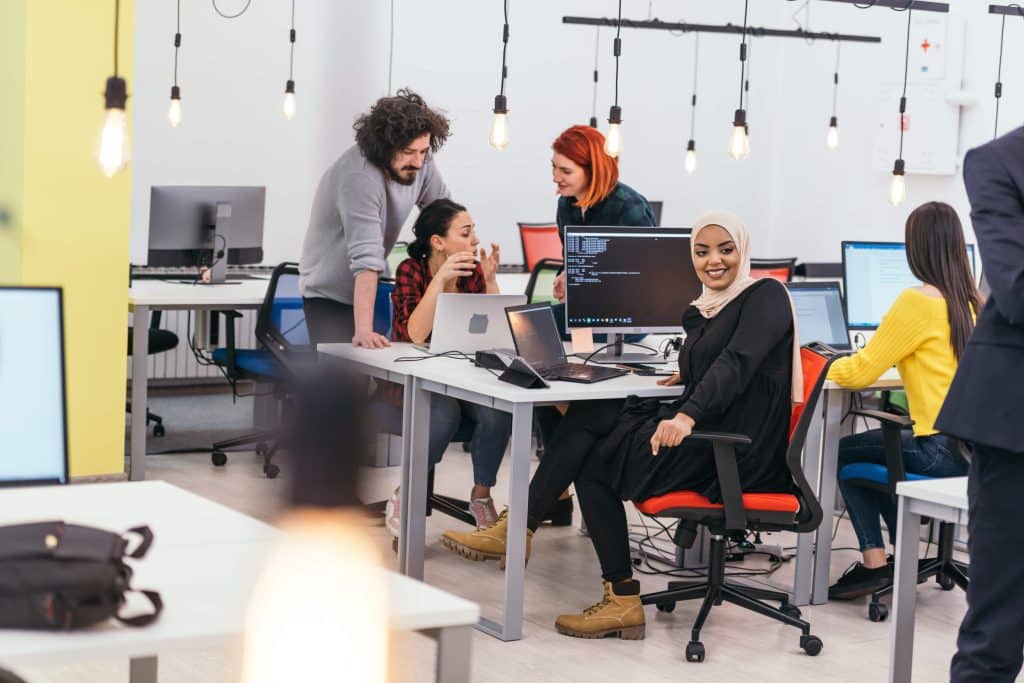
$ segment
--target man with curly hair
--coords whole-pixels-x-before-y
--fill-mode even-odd
[[[316,191],[300,260],[300,286],[311,342],[351,342],[357,346],[380,348],[390,345],[387,339],[373,331],[373,315],[378,279],[388,268],[386,259],[414,205],[420,207],[450,195],[430,155],[440,150],[449,135],[449,121],[444,115],[430,108],[418,94],[403,88],[395,96],[383,97],[354,123],[356,144],[347,150],[324,174]]]

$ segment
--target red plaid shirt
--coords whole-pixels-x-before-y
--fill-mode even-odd
[[[399,265],[395,273],[395,287],[392,294],[393,314],[392,321],[393,325],[392,336],[393,341],[404,342],[411,341],[408,330],[408,322],[411,315],[421,300],[432,279],[427,260],[408,258]],[[459,293],[486,293],[486,282],[480,264],[477,263],[475,271],[471,276],[462,277],[457,280],[456,288]]]

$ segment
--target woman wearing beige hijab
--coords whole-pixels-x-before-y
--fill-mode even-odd
[[[749,236],[741,220],[731,213],[715,212],[703,216],[693,225],[692,264],[704,286],[703,294],[681,313],[686,338],[679,356],[679,372],[660,383],[681,386],[680,398],[670,402],[632,397],[622,400],[576,402],[571,404],[530,484],[527,553],[534,530],[568,484],[574,483],[586,524],[600,562],[604,581],[604,599],[582,613],[559,616],[555,628],[565,635],[592,638],[614,635],[626,639],[642,639],[646,629],[638,582],[632,578],[624,500],[642,500],[677,490],[694,490],[716,500],[720,498],[711,443],[687,438],[694,429],[748,434],[753,444],[736,452],[742,490],[751,492],[787,490],[792,484],[785,457],[794,390],[802,387],[794,360],[796,334],[787,289],[776,280],[750,278]],[[471,533],[444,532],[444,546],[472,560],[504,559],[507,525],[504,514],[494,526]]]

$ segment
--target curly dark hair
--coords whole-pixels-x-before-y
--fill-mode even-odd
[[[371,108],[369,112],[359,116],[353,125],[356,141],[363,155],[370,161],[387,171],[396,153],[417,138],[426,133],[430,133],[430,146],[432,154],[438,152],[443,146],[450,134],[448,118],[429,107],[419,95],[409,89],[400,89],[395,96],[380,98]]]

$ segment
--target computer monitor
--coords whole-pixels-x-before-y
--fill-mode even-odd
[[[922,284],[911,272],[906,258],[905,244],[897,242],[878,242],[842,241],[843,281],[847,317],[850,329],[865,330],[874,330],[880,325],[882,317],[904,289]],[[976,269],[973,244],[968,244],[967,248],[972,274],[976,279]]]
[[[851,350],[851,346],[843,302],[838,282],[790,282],[785,284],[789,292],[795,309],[799,343],[803,345],[816,341],[824,343],[837,350]]]
[[[148,266],[211,266],[213,281],[223,281],[227,265],[260,263],[263,259],[262,244],[266,191],[264,187],[168,186],[152,186],[150,201]]]
[[[0,454],[0,486],[67,483],[68,479],[62,301],[61,288],[0,286],[0,435],[4,436]]]
[[[701,293],[701,284],[693,268],[690,247],[691,229],[678,227],[624,227],[566,226],[564,244],[566,283],[566,328],[592,328],[597,331],[617,334],[681,332],[683,313]],[[636,358],[615,357],[618,362],[642,362],[651,358],[644,355]]]

